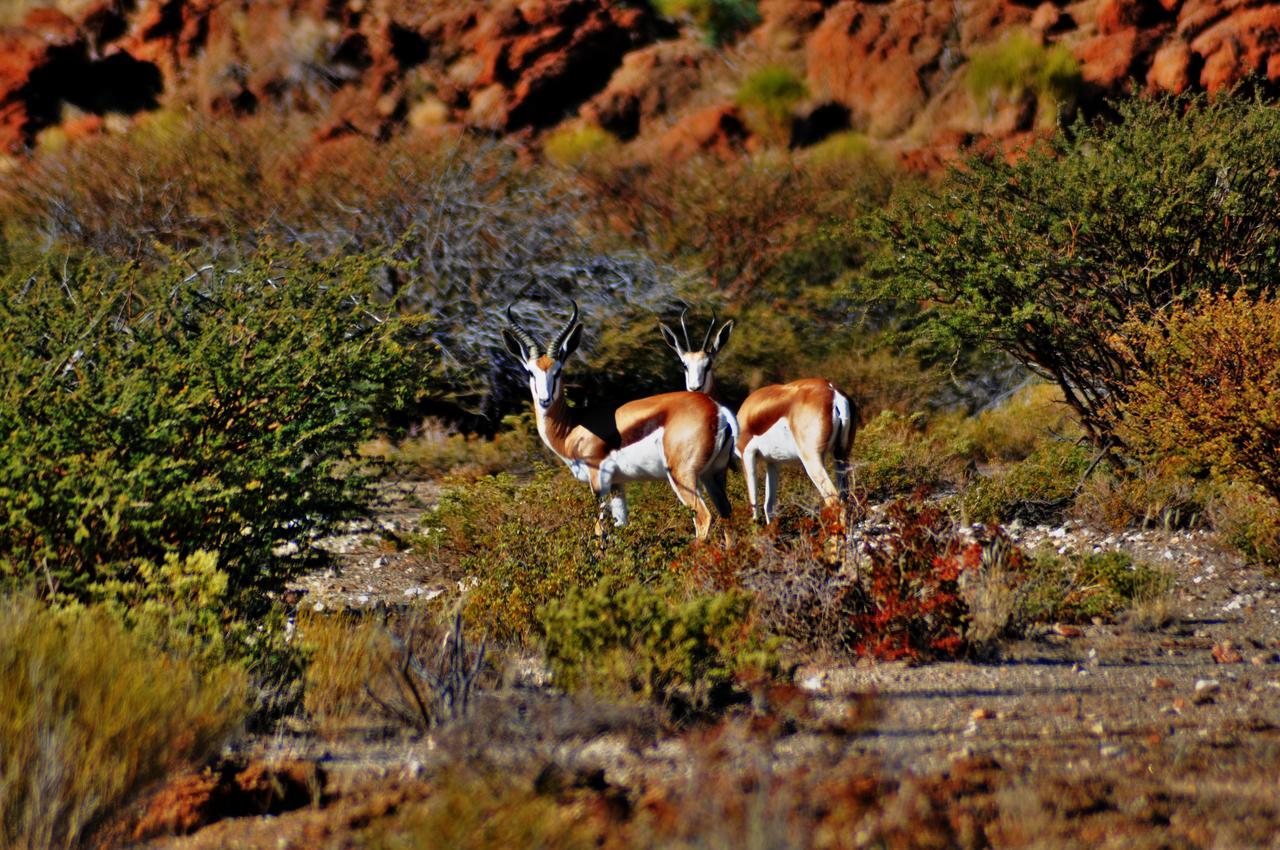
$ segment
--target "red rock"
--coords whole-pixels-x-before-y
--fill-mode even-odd
[[[1043,33],[1052,31],[1064,17],[1063,11],[1051,2],[1043,2],[1036,9],[1029,23],[1029,27],[1036,32]]]
[[[1212,651],[1212,655],[1216,663],[1223,664],[1235,664],[1244,662],[1241,654],[1234,646],[1231,641],[1224,641],[1213,646]]]
[[[1173,681],[1167,678],[1162,677],[1154,678],[1151,683],[1152,688],[1157,689],[1171,689],[1174,685]]]
[[[736,107],[731,104],[720,104],[703,109],[688,116],[667,131],[659,141],[658,146],[664,156],[674,159],[684,159],[700,153],[710,153],[726,158],[740,154],[749,138],[749,133]]]
[[[1081,63],[1081,75],[1088,82],[1105,89],[1115,89],[1133,76],[1138,55],[1139,35],[1137,28],[1127,28],[1109,34],[1099,35],[1076,46],[1074,53]]]
[[[587,120],[598,124],[624,139],[629,139],[642,132],[659,117],[672,111],[686,101],[700,84],[702,64],[712,53],[702,41],[677,40],[662,42],[628,53],[604,90],[585,105],[582,114]]]
[[[953,4],[943,3],[896,2],[882,5],[845,0],[831,8],[806,45],[807,73],[813,94],[820,99],[833,99],[849,107],[854,125],[878,136],[892,135],[904,130],[923,108],[929,96],[929,69],[938,67],[953,20]]]
[[[1154,55],[1146,78],[1150,89],[1176,93],[1181,93],[1191,85],[1190,68],[1192,53],[1188,44],[1180,39],[1176,38],[1161,46]]]
[[[752,34],[753,39],[761,48],[778,47],[791,47],[813,30],[822,19],[826,4],[818,0],[760,0],[758,7],[761,23]]]
[[[1157,2],[1157,0],[1101,0],[1096,11],[1095,22],[1100,33],[1109,34],[1133,27],[1151,27],[1156,25],[1163,19],[1167,18],[1170,7],[1165,4],[1170,1]]]
[[[1261,8],[1241,9],[1231,12],[1203,28],[1190,43],[1191,50],[1205,59],[1199,82],[1207,91],[1214,92],[1231,86],[1251,73],[1264,74],[1273,82],[1280,80],[1280,71],[1275,60],[1280,54],[1280,5],[1269,4]]]
[[[84,51],[83,41],[74,23],[65,15],[52,9],[37,9],[27,16],[28,27],[0,31],[0,151],[16,151],[29,144],[52,116],[40,114],[32,105],[40,99],[41,92],[34,90],[39,70],[49,65],[57,56]]]

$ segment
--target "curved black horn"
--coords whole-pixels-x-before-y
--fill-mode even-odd
[[[550,356],[555,357],[573,329],[578,322],[579,316],[579,310],[576,300],[571,301],[573,308],[573,312],[570,318],[555,339],[548,352]]]
[[[702,351],[706,351],[717,322],[717,318],[714,308],[712,310],[712,318],[704,338],[701,348]]]
[[[516,338],[526,349],[530,353],[537,351],[538,346],[532,335],[520,325],[513,312],[514,304],[509,304],[507,311],[507,315],[509,322],[511,332]]]
[[[685,323],[685,316],[689,309],[687,306],[682,311],[680,318],[680,323],[684,337],[685,351],[692,351],[692,347],[690,343],[689,335],[687,327]]]

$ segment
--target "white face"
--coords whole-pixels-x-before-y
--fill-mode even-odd
[[[713,358],[705,352],[699,351],[685,352],[679,354],[684,369],[686,381],[686,387],[688,391],[705,391],[709,380]]]
[[[560,382],[562,365],[561,361],[545,356],[540,356],[526,361],[524,365],[529,374],[530,389],[535,402],[540,409],[547,410],[560,393]]]

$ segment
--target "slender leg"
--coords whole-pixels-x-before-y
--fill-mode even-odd
[[[771,523],[776,517],[778,490],[778,465],[771,461],[766,463],[765,486],[765,498],[764,515],[766,524]]]
[[[760,503],[758,497],[757,465],[758,453],[749,445],[742,457],[743,473],[745,478],[749,501],[751,508],[753,522],[758,522],[760,514]]]
[[[832,482],[823,462],[822,455],[811,451],[801,450],[800,459],[806,472],[826,505],[834,504],[838,499],[838,492],[836,487]]]
[[[611,490],[610,509],[612,514],[615,527],[625,526],[628,521],[628,508],[624,489],[620,486],[614,485]]]
[[[672,470],[668,471],[668,480],[681,503],[695,510],[695,535],[698,540],[703,540],[708,536],[712,518],[711,512],[699,494],[697,488],[697,475],[687,470]]]

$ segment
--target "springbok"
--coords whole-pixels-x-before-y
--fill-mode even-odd
[[[749,395],[739,409],[737,417],[740,431],[735,451],[742,460],[753,518],[758,520],[761,506],[758,497],[757,464],[765,462],[764,523],[770,523],[776,515],[779,465],[800,463],[827,506],[837,504],[848,495],[851,451],[856,428],[856,410],[850,399],[826,379],[811,378],[762,387]],[[717,330],[715,315],[699,349],[691,347],[683,312],[680,319],[683,341],[668,326],[660,323],[660,329],[668,344],[675,350],[685,371],[686,389],[710,394],[714,391],[713,362],[727,342],[734,324],[730,319]],[[833,455],[837,482],[833,484],[825,466],[825,456]]]
[[[561,378],[563,364],[577,349],[582,332],[577,302],[573,302],[573,314],[548,347],[540,350],[532,335],[519,324],[510,305],[506,313],[510,324],[501,331],[506,347],[527,371],[539,435],[548,448],[567,464],[575,477],[591,486],[601,503],[601,519],[606,498],[616,526],[626,525],[627,513],[624,484],[641,480],[667,480],[681,503],[695,510],[695,534],[699,540],[707,538],[713,517],[697,488],[701,484],[721,518],[731,515],[726,486],[726,474],[737,437],[737,423],[731,411],[700,392],[675,392],[632,401],[610,412],[589,411],[585,416],[565,403]],[[603,522],[597,522],[597,533],[603,533]]]

